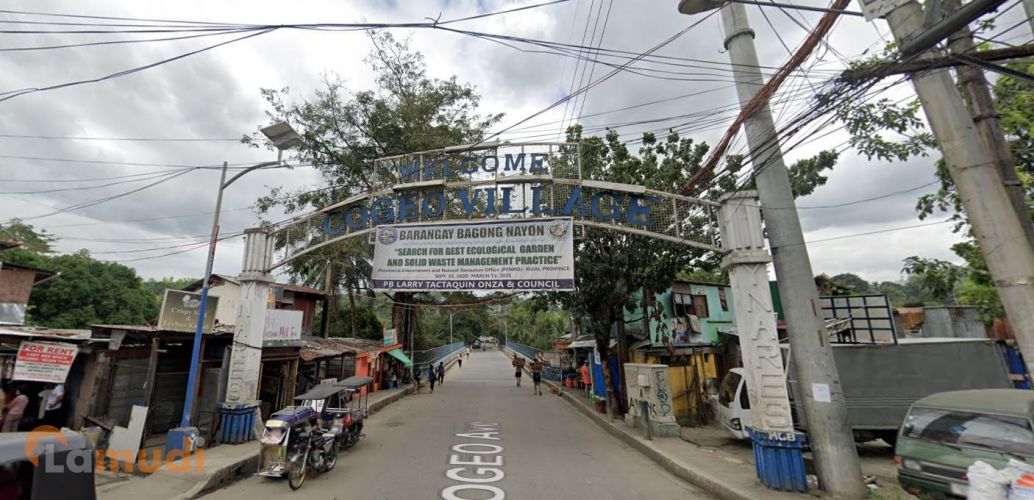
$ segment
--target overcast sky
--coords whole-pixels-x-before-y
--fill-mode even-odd
[[[288,87],[297,98],[310,94],[326,72],[339,74],[353,91],[371,88],[374,76],[363,61],[371,46],[363,33],[279,30],[120,78],[26,95],[0,103],[0,135],[121,138],[232,139],[188,142],[0,138],[0,219],[19,217],[60,237],[59,251],[87,248],[98,258],[126,263],[146,277],[201,275],[204,265],[204,248],[158,258],[206,239],[219,176],[216,170],[195,171],[150,188],[94,206],[49,216],[55,210],[141,188],[161,177],[84,180],[173,171],[166,167],[85,162],[187,165],[245,164],[276,159],[273,152],[248,148],[232,140],[266,123],[260,89]],[[585,100],[565,110],[564,105],[528,123],[541,126],[508,137],[556,138],[562,118],[580,114],[587,128],[698,113],[695,117],[620,126],[624,138],[636,138],[642,130],[681,125],[693,128],[692,137],[715,144],[737,109],[717,16],[712,16],[656,54],[714,61],[694,67],[652,67],[686,73],[673,80],[622,73],[592,89]],[[332,22],[421,22],[427,17],[450,19],[537,3],[525,1],[306,1],[134,2],[33,0],[4,2],[5,10],[264,24]],[[430,74],[444,79],[454,75],[480,89],[484,113],[504,112],[503,126],[510,125],[566,95],[583,70],[602,77],[610,68],[585,66],[558,55],[526,53],[495,43],[443,31],[397,29],[396,37],[412,37],[413,47],[425,53]],[[675,0],[654,2],[578,0],[454,25],[465,29],[588,45],[594,25],[604,47],[641,53],[703,17],[678,15]],[[93,78],[162,60],[232,37],[4,53],[0,92]],[[871,280],[897,280],[903,257],[918,255],[956,260],[947,247],[958,239],[948,223],[932,226],[808,244],[815,273],[853,272]],[[920,187],[933,181],[933,157],[894,164],[867,161],[847,150],[826,186],[797,202],[801,207],[823,207]],[[828,41],[808,63],[810,77],[788,79],[773,112],[785,124],[817,85],[853,59],[878,51],[886,42],[887,25],[850,17],[840,20]],[[810,208],[801,210],[807,240],[812,241],[919,224],[913,208],[918,195],[935,190],[933,185],[906,193],[837,208]],[[222,232],[235,232],[259,223],[250,205],[273,186],[314,187],[319,179],[311,169],[251,173],[226,191]],[[805,36],[803,26],[812,27],[820,14],[793,12],[795,21],[779,10],[748,6],[763,67],[778,67]],[[112,35],[3,34],[6,48],[111,40]],[[221,243],[214,270],[228,274],[239,273],[243,242],[236,238]],[[846,136],[837,132],[787,153],[789,162],[842,144]],[[614,113],[606,111],[692,93],[700,95]],[[1019,8],[1003,14],[997,24],[1008,27],[1023,19]],[[1025,26],[1004,35],[1015,43],[1031,38]],[[1,20],[49,20],[36,16],[0,14]],[[6,29],[60,29],[56,26],[8,24]],[[910,87],[902,86],[887,94],[896,98],[909,95]],[[742,137],[730,151],[743,153]],[[99,188],[47,192],[38,191],[90,187]]]

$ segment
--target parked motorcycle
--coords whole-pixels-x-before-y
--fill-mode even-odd
[[[301,440],[300,445],[290,459],[288,465],[288,482],[291,489],[296,490],[301,487],[308,475],[310,470],[318,472],[327,472],[335,467],[337,460],[337,451],[336,434],[332,432],[324,432],[315,427],[305,431],[299,436]]]

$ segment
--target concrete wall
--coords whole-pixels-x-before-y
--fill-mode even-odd
[[[10,303],[27,304],[35,278],[35,271],[19,269],[0,268],[0,303]]]
[[[221,283],[210,288],[208,295],[219,298],[216,314],[216,321],[221,324],[230,325],[236,325],[240,304],[240,285],[229,283]]]
[[[667,365],[631,363],[625,363],[625,384],[628,401],[628,412],[626,416],[626,422],[633,426],[642,425],[644,417],[649,421],[652,433],[665,436],[678,436],[679,427],[675,418],[675,410]],[[645,406],[647,414],[643,413]]]
[[[655,308],[660,308],[660,320],[651,317],[649,324],[649,337],[653,346],[662,346],[664,337],[670,337],[674,345],[714,345],[718,343],[720,329],[736,326],[731,287],[715,284],[684,282],[676,282],[667,290],[655,293],[655,302],[649,311],[652,317]],[[688,327],[685,320],[676,319],[673,298],[675,293],[705,297],[708,311],[707,316],[698,316],[700,324],[700,334],[687,333],[682,333],[682,329]],[[637,293],[634,301],[638,307],[632,312],[625,311],[626,331],[642,331],[641,293]],[[723,288],[726,300],[721,301]]]

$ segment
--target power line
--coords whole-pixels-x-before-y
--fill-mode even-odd
[[[41,135],[27,135],[0,133],[0,138],[13,139],[66,140],[91,141],[121,141],[144,142],[240,142],[243,138],[167,138],[145,137],[106,137],[84,136],[63,136]]]
[[[684,29],[613,70],[597,80],[591,82],[577,91],[565,97],[560,99],[540,110],[524,118],[510,126],[492,134],[478,142],[475,146],[488,141],[540,115],[604,82],[623,70],[627,66],[654,52],[676,40],[714,15],[718,11],[713,11],[698,20]]]
[[[94,206],[139,192],[160,184],[164,183],[191,172],[195,170],[183,170],[185,171],[171,173],[163,177],[157,181],[135,189],[122,193],[99,199],[68,206],[49,213],[35,216],[25,217],[21,220],[35,220]]]
[[[813,240],[805,241],[804,244],[811,244],[831,241],[858,237],[885,233],[911,229],[938,225],[953,222],[952,219],[941,220],[941,221],[911,225],[872,231],[838,236]]]

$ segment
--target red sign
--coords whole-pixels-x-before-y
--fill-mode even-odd
[[[23,341],[20,345],[15,365],[13,380],[20,380],[59,383],[64,383],[69,371],[78,351],[78,347],[73,344]]]

